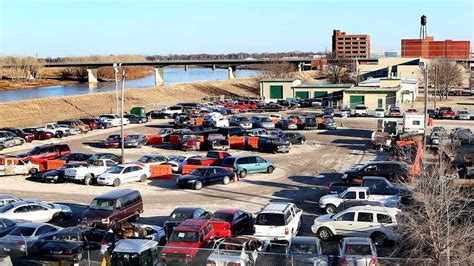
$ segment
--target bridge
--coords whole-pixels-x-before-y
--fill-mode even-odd
[[[235,79],[235,73],[237,66],[242,65],[270,64],[273,63],[289,63],[293,65],[295,69],[302,70],[304,64],[307,64],[311,62],[311,58],[279,58],[277,59],[254,59],[232,60],[187,60],[165,61],[146,61],[124,62],[121,63],[122,66],[154,66],[155,82],[155,86],[162,85],[164,84],[163,68],[167,66],[173,66],[182,65],[187,71],[187,66],[192,65],[212,67],[213,71],[218,66],[222,67],[223,66],[228,68],[228,79]],[[87,67],[88,81],[90,83],[98,83],[97,72],[97,67],[112,66],[113,62],[58,62],[56,63],[45,63],[43,67]]]

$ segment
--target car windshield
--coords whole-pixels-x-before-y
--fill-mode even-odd
[[[316,252],[316,246],[315,244],[301,243],[292,243],[290,249],[293,254],[315,254]]]
[[[170,221],[182,221],[193,218],[192,217],[192,212],[173,212],[170,217]]]
[[[358,110],[366,110],[366,107],[364,106],[356,106],[355,109]]]
[[[225,243],[221,243],[218,247],[218,253],[223,254],[236,255],[240,255],[240,250],[241,252],[243,249],[243,245],[239,244],[232,243],[228,243],[224,242]],[[239,253],[237,253],[238,251]]]
[[[190,174],[190,175],[199,176],[204,176],[205,172],[206,174],[206,169],[197,169],[193,170]]]
[[[36,147],[34,148],[28,153],[33,154],[39,154],[41,150],[41,147]]]
[[[285,222],[284,215],[280,214],[268,213],[261,213],[257,215],[256,221],[256,225],[274,226],[278,226],[285,225]]]
[[[91,203],[89,207],[89,209],[98,210],[112,211],[113,210],[115,201],[114,200],[104,199],[94,199]]]
[[[140,265],[140,255],[136,253],[122,253],[114,252],[113,254],[112,261],[112,265],[120,266],[133,265]]]
[[[119,166],[113,166],[109,171],[109,173],[118,174],[122,172],[124,168],[125,167]]]
[[[22,226],[15,228],[14,230],[9,233],[9,235],[16,236],[23,236],[27,237],[28,236],[32,236],[36,229],[37,228],[29,227],[20,227]]]
[[[198,233],[196,232],[189,232],[177,231],[173,231],[169,240],[169,242],[191,242],[189,243],[197,242],[198,240]]]
[[[374,110],[378,112],[383,112],[384,110],[385,109],[378,108]]]
[[[169,133],[169,129],[161,129],[159,132],[159,134],[165,134]]]
[[[13,208],[14,207],[13,204],[5,204],[7,205],[2,205],[4,206],[0,207],[0,213],[4,213],[9,210]]]
[[[138,135],[128,135],[126,139],[129,140],[135,140],[139,139],[140,136]]]
[[[145,163],[149,162],[152,158],[153,157],[147,156],[146,155],[141,157],[136,161],[143,163]]]
[[[370,245],[358,244],[353,244],[351,245],[347,245],[346,247],[345,254],[348,255],[364,255],[362,256],[372,255],[372,253]]]
[[[232,222],[234,214],[232,213],[220,213],[216,212],[218,213],[214,213],[211,218],[212,220],[216,220],[228,222]]]

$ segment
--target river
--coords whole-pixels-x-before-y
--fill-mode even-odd
[[[9,102],[25,100],[74,95],[91,94],[99,92],[115,91],[115,82],[99,82],[96,88],[90,89],[88,83],[84,83],[64,85],[57,85],[32,89],[0,91],[0,102]],[[172,67],[164,68],[164,79],[165,85],[198,81],[215,80],[223,80],[228,78],[228,74],[227,69],[215,69],[214,71],[210,68],[190,68],[186,71],[182,68]],[[154,74],[151,74],[142,78],[131,80],[125,80],[125,88],[137,88],[144,89],[154,86]],[[254,70],[237,69],[236,73],[236,77],[239,78],[258,76],[261,72]]]

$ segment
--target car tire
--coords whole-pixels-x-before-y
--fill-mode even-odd
[[[336,206],[332,204],[328,204],[325,208],[327,214],[334,214],[336,211]]]
[[[203,185],[201,181],[196,181],[194,185],[194,190],[200,190],[201,189]]]
[[[142,120],[138,120],[138,124],[142,124]]]
[[[121,182],[120,179],[116,178],[118,179],[115,179],[113,182],[113,186],[116,187],[120,186]]]
[[[63,132],[59,131],[56,133],[56,137],[58,138],[62,138],[63,136]]]
[[[329,240],[332,236],[333,235],[331,231],[329,231],[331,230],[325,227],[323,227],[319,229],[317,234],[320,239],[325,241]]]
[[[84,178],[84,184],[88,186],[89,185],[91,185],[93,177],[91,176],[93,175],[87,174]]]
[[[62,214],[63,213],[57,212],[59,213],[54,214],[51,221],[55,223],[60,222],[64,220],[64,218]]]
[[[133,216],[131,220],[134,222],[138,222],[140,219],[140,214],[137,210],[137,213]]]
[[[223,180],[223,184],[226,185],[228,185],[230,182],[230,178],[228,176],[224,176]]]
[[[247,176],[247,172],[244,168],[244,170],[241,170],[239,173],[239,177],[241,178],[245,178]]]
[[[146,175],[142,175],[140,178],[140,182],[146,182],[147,180],[147,176]]]
[[[28,174],[32,176],[38,173],[38,169],[34,168],[31,168],[28,173],[30,173]],[[1,151],[1,146],[0,149]]]
[[[267,174],[272,174],[274,170],[274,167],[272,166],[268,166],[267,169]]]
[[[106,128],[105,125],[101,125],[100,127],[101,129],[105,129]]]
[[[384,233],[380,232],[374,232],[370,237],[375,245],[378,247],[385,246],[387,245],[388,239],[386,235]]]

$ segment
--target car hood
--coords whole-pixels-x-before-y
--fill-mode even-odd
[[[113,211],[99,210],[87,209],[82,215],[83,218],[94,219],[98,219],[105,218],[109,217],[112,212]]]
[[[323,222],[330,221],[332,216],[334,215],[332,214],[325,214],[327,215],[322,215],[314,219],[316,220],[313,221],[318,222]]]
[[[183,222],[181,221],[166,221],[163,226],[165,228],[173,228],[177,226],[181,223]]]
[[[62,211],[63,212],[71,212],[71,208],[68,206],[60,204],[50,204],[56,209],[58,209]]]
[[[339,199],[339,195],[337,194],[329,194],[327,195],[326,195],[320,198],[319,202],[328,202],[334,200]]]
[[[109,173],[107,172],[105,173],[104,173],[98,176],[100,178],[110,179],[119,178],[120,176],[120,174]]]
[[[193,180],[197,180],[202,178],[202,176],[198,176],[187,174],[189,175],[184,175],[180,177],[176,178],[179,180],[184,181]]]
[[[170,242],[162,249],[162,253],[167,253],[190,254],[195,253],[199,250],[196,249],[200,247],[199,242],[189,243],[191,242]],[[196,248],[195,250],[189,249],[191,248]]]

